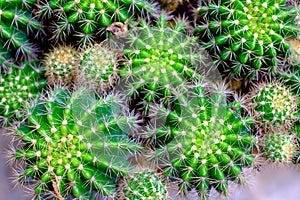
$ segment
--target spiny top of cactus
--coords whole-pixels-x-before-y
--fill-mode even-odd
[[[118,60],[116,54],[111,50],[103,44],[96,44],[84,50],[81,55],[80,63],[78,69],[78,81],[89,86],[92,90],[97,91],[101,93],[105,93],[109,91],[113,87],[116,82],[118,77],[118,72],[117,65]]]
[[[132,16],[137,17],[135,16],[141,15],[146,16],[155,11],[155,7],[146,0],[117,0],[113,1],[105,0],[101,1],[89,0],[52,0],[48,1],[43,1],[39,7],[39,14],[43,17],[50,18],[56,24],[53,28],[54,36],[55,40],[65,40],[67,36],[73,35],[79,38],[82,45],[87,45],[93,42],[97,36],[104,31],[106,27],[112,25],[116,22],[127,23],[127,20],[131,20]]]
[[[133,200],[139,200],[137,199],[146,200],[165,200],[167,197],[167,189],[165,184],[163,181],[161,176],[153,171],[149,170],[141,170],[143,171],[136,172],[130,175],[123,178],[122,182],[119,187],[119,195],[120,199]]]
[[[45,68],[45,75],[47,79],[48,83],[48,84],[53,85],[60,83],[67,85],[72,84],[75,80],[76,70],[78,66],[79,58],[79,54],[76,49],[71,46],[58,46],[53,49],[53,50],[46,54],[45,55],[43,62],[43,64]]]
[[[202,76],[196,71],[201,63],[201,58],[203,57],[196,45],[195,38],[187,36],[185,34],[186,23],[183,21],[179,22],[172,28],[169,27],[165,15],[160,15],[154,27],[150,26],[147,22],[143,21],[140,22],[141,27],[130,33],[127,39],[127,45],[125,46],[123,51],[127,59],[125,66],[121,69],[120,74],[126,81],[127,85],[127,95],[131,97],[139,96],[139,97],[147,102],[156,102],[160,99],[165,102],[168,102],[172,96],[172,90],[173,88],[183,84],[187,81],[200,80]]]
[[[286,133],[283,131],[270,131],[272,132],[266,134],[263,138],[261,144],[262,142],[262,150],[265,154],[266,157],[274,162],[291,162],[295,156],[296,154],[297,147],[296,138],[294,135]]]
[[[249,99],[248,106],[254,118],[259,126],[263,128],[269,128],[274,125],[279,125],[287,127],[291,127],[292,124],[296,121],[297,103],[297,98],[292,94],[291,89],[279,82],[273,82],[269,83],[260,83],[251,90],[253,91],[249,93]]]
[[[299,30],[299,26],[297,20],[298,15],[296,7],[285,7],[286,0],[279,1],[267,0],[268,1],[252,0],[237,0],[231,1],[227,0],[225,1],[211,1],[207,6],[203,6],[198,9],[197,13],[202,24],[195,29],[195,33],[200,33],[200,37],[203,37],[204,43],[204,47],[210,50],[214,57],[216,64],[221,66],[221,69],[228,73],[230,77],[241,77],[249,79],[257,78],[257,75],[270,73],[275,71],[275,68],[278,64],[280,59],[285,58],[289,55],[289,49],[290,45],[286,38],[291,37],[296,37]]]
[[[17,129],[16,133],[25,144],[14,153],[14,157],[18,160],[22,160],[28,165],[19,178],[20,181],[25,181],[27,177],[31,177],[37,181],[34,191],[37,200],[42,193],[53,192],[64,198],[68,197],[70,194],[80,199],[90,199],[92,189],[103,195],[112,196],[116,187],[115,182],[118,176],[125,175],[130,171],[131,167],[129,163],[126,159],[140,149],[139,145],[128,139],[128,135],[135,127],[136,117],[124,114],[118,96],[109,96],[98,99],[92,94],[85,91],[82,87],[71,94],[67,89],[58,87],[44,97],[38,99],[27,107],[29,114],[29,123],[23,125]]]
[[[11,1],[1,0],[0,3],[0,45],[7,49],[13,49],[16,53],[16,58],[21,58],[25,57],[26,58],[34,57],[37,50],[34,45],[29,42],[28,35],[33,33],[35,31],[40,30],[41,26],[40,22],[35,19],[31,16],[32,6],[37,0],[27,0],[25,1],[21,0],[17,0]]]
[[[148,133],[156,140],[157,149],[155,154],[162,163],[164,173],[168,176],[180,178],[179,185],[181,191],[186,192],[194,187],[198,190],[202,197],[205,197],[211,187],[215,187],[220,193],[227,194],[228,180],[232,180],[242,176],[242,167],[250,165],[253,161],[254,157],[250,154],[250,150],[256,139],[248,133],[253,120],[249,117],[241,117],[241,104],[238,102],[233,102],[227,105],[226,100],[222,93],[217,92],[208,97],[205,92],[204,88],[200,86],[196,86],[190,97],[187,93],[179,95],[178,100],[175,105],[175,110],[171,110],[164,108],[159,108],[157,112],[160,120],[164,118],[166,126],[158,128],[149,128]]]
[[[40,74],[36,71],[31,68],[31,64],[32,65],[36,64],[28,61],[23,63],[24,65],[24,69],[12,68],[6,73],[0,74],[0,116],[1,114],[0,121],[0,125],[6,125],[10,123],[14,119],[21,120],[24,114],[23,111],[23,107],[25,103],[28,99],[35,98],[40,90],[46,85],[46,81],[40,78]]]

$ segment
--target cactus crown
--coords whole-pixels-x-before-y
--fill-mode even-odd
[[[128,139],[127,135],[135,126],[136,118],[122,113],[118,96],[108,96],[105,98],[97,99],[94,95],[86,92],[82,87],[71,94],[66,88],[55,88],[53,91],[44,97],[37,100],[27,108],[30,114],[29,118],[29,124],[23,124],[16,132],[25,145],[17,150],[14,156],[19,160],[23,160],[27,165],[26,169],[19,179],[24,181],[28,177],[34,178],[37,182],[34,193],[37,199],[44,193],[54,191],[64,198],[68,197],[70,194],[78,198],[88,198],[92,190],[104,195],[112,196],[116,190],[115,182],[117,177],[121,175],[126,175],[131,170],[130,163],[126,161],[127,157],[140,149],[140,146]]]
[[[78,66],[79,59],[79,55],[77,51],[73,47],[69,46],[60,46],[56,47],[50,52],[46,54],[44,59],[43,62],[45,69],[45,75],[47,79],[48,84],[53,85],[60,83],[67,85],[74,82],[76,74],[76,70]]]
[[[226,194],[228,185],[228,180],[237,178],[241,176],[243,166],[251,165],[253,157],[249,152],[254,140],[253,136],[248,133],[252,120],[249,116],[244,118],[240,116],[241,110],[241,106],[239,102],[233,102],[227,105],[225,96],[220,93],[212,94],[210,98],[206,94],[204,88],[200,86],[196,86],[190,100],[187,94],[180,94],[175,105],[175,110],[171,110],[164,108],[158,109],[158,115],[165,119],[166,126],[155,129],[150,129],[150,134],[156,139],[157,149],[155,155],[162,160],[165,174],[172,177],[179,177],[181,181],[179,183],[180,190],[184,192],[194,187],[205,197],[211,187],[215,187],[219,192]]]
[[[187,36],[185,34],[186,23],[182,21],[178,23],[173,27],[169,29],[166,17],[167,16],[161,15],[156,23],[156,26],[152,27],[144,21],[140,21],[141,27],[129,34],[127,42],[128,45],[124,47],[124,53],[127,59],[125,67],[121,69],[120,75],[125,78],[128,85],[127,90],[127,95],[133,97],[139,96],[139,97],[147,102],[158,102],[159,99],[164,102],[168,102],[172,96],[172,89],[185,83],[185,81],[191,81],[194,79],[201,79],[201,77],[196,71],[202,57],[199,51],[195,49],[196,45],[195,38]]]
[[[167,198],[167,191],[166,186],[159,174],[149,170],[144,170],[137,172],[123,178],[121,185],[120,183],[119,193],[120,199],[133,200],[141,199],[142,200],[163,200]]]
[[[118,63],[117,57],[114,52],[107,47],[104,46],[104,44],[96,44],[84,50],[81,55],[81,59],[80,64],[78,68],[78,76],[79,82],[85,82],[82,84],[87,84],[92,90],[97,91],[101,93],[105,93],[109,91],[113,87],[117,80],[118,76],[117,61]]]
[[[198,9],[197,13],[202,24],[195,28],[195,32],[200,34],[204,41],[204,47],[207,48],[214,57],[216,64],[220,66],[222,70],[228,73],[230,77],[242,77],[250,80],[255,78],[259,75],[273,72],[278,63],[281,58],[286,58],[289,52],[290,43],[285,39],[288,37],[296,37],[299,30],[296,20],[297,14],[297,7],[285,7],[286,0],[279,1],[241,0],[232,1],[226,0],[224,1],[211,1],[207,6],[203,6]]]
[[[14,119],[21,120],[24,114],[23,111],[23,107],[25,103],[28,99],[35,98],[37,94],[47,83],[42,79],[40,79],[40,75],[37,71],[33,70],[31,66],[37,64],[32,62],[31,63],[27,61],[23,63],[24,69],[12,68],[5,74],[0,74],[0,116],[1,114],[0,121],[0,125],[6,125]]]

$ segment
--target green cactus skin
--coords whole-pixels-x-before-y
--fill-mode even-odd
[[[197,72],[198,67],[201,63],[201,54],[197,48],[195,38],[187,36],[185,34],[186,23],[182,21],[178,23],[173,27],[169,29],[165,15],[160,15],[156,23],[156,26],[152,27],[144,21],[140,22],[141,28],[138,28],[133,32],[129,34],[127,42],[128,45],[124,47],[123,51],[127,59],[125,66],[120,69],[120,76],[126,80],[127,88],[126,87],[127,96],[144,100],[146,102],[156,102],[161,101],[165,103],[168,103],[172,97],[172,89],[183,84],[187,81],[200,80],[202,77]],[[144,109],[146,113],[149,108],[148,103],[144,103]]]
[[[111,90],[114,85],[115,85],[118,78],[118,71],[117,67],[118,61],[116,54],[111,50],[103,44],[96,44],[82,51],[80,62],[77,73],[77,82],[82,82],[86,85],[91,89],[100,93],[106,93]]]
[[[141,170],[143,171],[136,172],[131,175],[124,177],[118,189],[118,193],[119,197],[118,199],[135,200],[163,200],[167,199],[167,189],[165,184],[163,181],[161,176],[153,171],[149,170]]]
[[[300,93],[300,65],[296,64],[298,65],[292,65],[288,67],[289,68],[278,72],[277,75],[278,78],[286,85],[291,88],[292,92],[296,95],[299,95]]]
[[[13,65],[15,68],[14,61],[11,57],[10,51],[9,51],[1,46],[0,47],[0,72],[5,72],[11,68]]]
[[[2,0],[0,2],[0,46],[2,46],[6,49],[11,49],[15,51],[17,58],[29,58],[34,57],[37,50],[34,45],[29,42],[28,35],[33,33],[41,28],[40,22],[35,19],[31,16],[32,7],[36,2],[36,0],[16,0],[12,1]]]
[[[58,46],[53,49],[53,50],[46,54],[45,55],[43,62],[43,64],[45,68],[45,76],[47,79],[48,84],[51,85],[60,84],[69,85],[75,82],[76,75],[76,71],[78,66],[78,63],[80,58],[79,53],[76,49],[71,46]]]
[[[28,99],[35,98],[40,90],[46,85],[46,81],[40,78],[40,73],[39,73],[31,67],[37,63],[29,62],[28,61],[23,63],[24,69],[12,68],[5,74],[1,74],[0,77],[0,125],[7,125],[15,119],[20,120],[24,117],[23,109],[24,105]]]
[[[292,160],[295,156],[296,155],[297,145],[295,136],[286,133],[282,131],[270,131],[272,132],[266,134],[263,138],[261,144],[262,142],[262,149],[266,158],[267,158],[274,162],[283,162],[287,163],[288,162],[292,162]]]
[[[145,0],[117,0],[113,1],[109,0],[102,1],[92,0],[48,0],[42,2],[39,9],[40,16],[47,20],[51,20],[56,24],[53,28],[54,36],[55,40],[64,40],[69,36],[74,36],[80,39],[80,44],[86,46],[93,42],[95,38],[105,31],[105,28],[111,25],[115,22],[120,22],[124,23],[128,20],[130,20],[132,16],[142,15],[144,16],[154,12],[155,11],[155,7]]]
[[[140,149],[139,145],[128,139],[127,134],[135,127],[136,117],[122,114],[117,112],[120,106],[119,96],[108,96],[97,100],[94,95],[81,88],[71,94],[66,88],[57,87],[46,96],[37,100],[27,110],[31,114],[28,118],[29,124],[23,124],[16,130],[16,135],[20,137],[25,144],[14,153],[14,157],[25,162],[27,166],[24,172],[19,178],[21,181],[28,177],[34,178],[37,182],[34,190],[36,199],[39,199],[40,195],[49,191],[54,191],[54,185],[56,185],[56,192],[65,198],[72,194],[75,198],[82,199],[90,199],[92,189],[103,195],[112,196],[115,192],[116,187],[115,182],[118,176],[123,176],[129,173],[131,166],[126,160],[128,156],[133,154]]]
[[[214,186],[220,193],[227,194],[228,184],[228,180],[235,180],[241,178],[242,174],[242,167],[252,165],[254,158],[250,153],[252,147],[256,140],[249,132],[253,119],[249,117],[241,117],[241,104],[236,101],[226,105],[226,99],[222,93],[218,93],[213,94],[209,98],[205,93],[204,87],[196,86],[192,95],[193,99],[188,99],[186,94],[179,95],[175,110],[171,110],[164,108],[158,108],[158,116],[166,117],[165,122],[166,126],[154,129],[149,128],[147,132],[151,138],[155,140],[157,145],[155,156],[162,160],[164,173],[167,176],[180,178],[179,187],[181,192],[185,193],[194,187],[204,199],[208,195],[209,189]]]
[[[296,19],[297,15],[297,7],[285,7],[286,0],[279,1],[267,0],[268,1],[250,0],[237,0],[233,1],[227,0],[221,2],[212,0],[205,6],[200,7],[197,11],[201,24],[195,28],[195,34],[198,34],[204,41],[204,47],[209,50],[215,60],[216,64],[226,73],[231,77],[241,78],[245,78],[249,80],[256,79],[262,75],[273,73],[280,60],[288,57],[290,44],[287,40],[288,37],[295,38],[299,30]]]
[[[262,128],[269,128],[275,125],[278,125],[286,127],[291,127],[296,120],[297,110],[297,98],[292,93],[290,89],[279,82],[273,82],[271,83],[260,83],[254,87],[248,95],[248,107],[255,120],[257,125]]]

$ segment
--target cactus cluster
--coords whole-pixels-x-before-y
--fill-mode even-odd
[[[118,60],[115,52],[106,47],[102,44],[96,44],[84,50],[81,54],[80,63],[78,67],[77,78],[77,82],[81,82],[94,91],[98,91],[100,93],[105,93],[111,89],[115,85],[118,78],[118,73],[117,64]]]
[[[53,49],[53,50],[46,54],[44,58],[43,63],[45,70],[45,75],[47,79],[47,81],[49,85],[54,85],[59,84],[68,85],[74,83],[75,78],[79,60],[79,55],[76,49],[70,46],[58,46]]]
[[[7,125],[15,119],[18,120],[22,120],[24,116],[23,109],[24,106],[29,99],[36,97],[38,92],[46,85],[46,81],[40,78],[40,73],[33,69],[34,68],[30,67],[36,63],[30,62],[23,62],[24,68],[22,69],[16,68],[12,68],[6,73],[0,75],[0,116],[1,114],[0,121],[0,125]]]
[[[157,148],[155,155],[161,161],[165,175],[180,178],[179,187],[182,192],[186,192],[194,188],[204,197],[208,194],[210,188],[215,187],[220,193],[227,194],[228,180],[234,180],[242,177],[242,167],[248,166],[252,164],[254,158],[250,152],[253,145],[256,141],[249,133],[250,128],[253,121],[251,117],[241,117],[241,104],[237,101],[227,104],[223,93],[216,92],[209,97],[205,92],[204,88],[197,85],[191,95],[180,94],[174,110],[163,108],[159,108],[157,111],[160,120],[164,118],[166,126],[153,129],[150,128],[147,132],[155,141]]]
[[[28,124],[23,124],[17,129],[15,133],[23,141],[24,145],[16,150],[14,157],[26,163],[26,168],[19,178],[21,181],[25,181],[27,177],[33,178],[36,182],[34,190],[34,199],[40,199],[41,195],[50,191],[54,191],[54,197],[66,198],[71,195],[79,199],[93,199],[92,194],[92,189],[98,193],[107,196],[113,196],[116,191],[116,186],[115,182],[118,176],[129,174],[131,167],[130,163],[126,159],[140,149],[139,145],[128,139],[128,134],[132,131],[135,126],[136,120],[134,116],[127,115],[121,110],[120,99],[116,96],[109,96],[98,99],[93,94],[86,92],[84,88],[80,88],[72,93],[65,88],[57,87],[51,92],[32,103],[27,108],[29,115],[28,120]]]
[[[249,104],[250,111],[256,121],[258,126],[262,128],[269,128],[276,125],[280,125],[286,127],[291,127],[296,120],[297,106],[298,101],[296,96],[292,94],[291,90],[280,82],[273,82],[269,83],[263,82],[265,83],[260,83],[252,89],[248,96],[249,96],[249,100],[248,104]]]
[[[252,0],[218,1],[210,0],[207,6],[202,6],[197,9],[197,13],[200,23],[196,28],[194,32],[202,38],[204,47],[209,50],[214,59],[216,64],[230,77],[239,77],[249,79],[256,79],[263,75],[275,72],[278,64],[290,55],[290,45],[286,38],[295,38],[299,31],[297,8],[292,6],[286,6],[286,0],[280,1],[266,0],[268,1]]]
[[[162,179],[161,175],[157,174],[156,172],[149,170],[143,170],[134,173],[128,176],[124,177],[120,185],[118,195],[119,195],[119,199],[130,200],[140,200],[138,199],[145,200],[163,200],[167,199],[167,189],[165,184]]]
[[[145,101],[144,106],[146,112],[149,108],[148,102],[158,102],[160,101],[166,103],[170,102],[173,95],[172,89],[185,83],[185,81],[201,80],[201,75],[196,71],[201,63],[202,55],[196,45],[196,41],[194,37],[185,36],[186,23],[183,21],[178,23],[172,28],[168,27],[168,23],[165,15],[160,15],[155,26],[151,26],[145,21],[140,22],[140,28],[138,28],[133,32],[129,33],[127,40],[127,45],[125,46],[123,51],[127,59],[124,66],[120,71],[120,76],[126,80],[126,89],[127,95],[134,98],[138,97]]]
[[[155,11],[155,7],[145,0],[124,0],[106,1],[84,0],[45,0],[41,2],[38,10],[40,17],[53,22],[54,26],[52,27],[54,35],[53,36],[56,41],[64,40],[68,37],[74,36],[81,41],[79,41],[81,45],[86,45],[90,44],[105,31],[106,28],[119,22],[124,23],[139,15],[145,16]]]
[[[27,0],[25,1],[21,0],[17,0],[11,1],[1,0],[0,3],[0,46],[2,46],[6,49],[10,50],[14,50],[17,58],[21,58],[25,57],[26,58],[35,56],[36,51],[36,47],[29,41],[28,36],[29,34],[33,34],[38,31],[42,27],[39,21],[36,20],[31,14],[33,7],[37,0]]]

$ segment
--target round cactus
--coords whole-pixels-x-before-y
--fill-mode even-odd
[[[267,158],[274,162],[291,162],[295,156],[296,155],[297,145],[295,136],[288,134],[287,134],[282,131],[270,131],[272,132],[266,134],[263,138],[261,143],[262,145],[262,150]]]
[[[132,16],[143,15],[147,15],[155,11],[155,7],[145,0],[134,0],[136,1],[128,0],[103,1],[87,0],[77,0],[73,1],[69,0],[51,0],[49,1],[41,1],[39,8],[39,15],[47,20],[51,20],[55,25],[52,27],[55,40],[64,40],[70,36],[74,36],[80,39],[80,44],[87,45],[93,42],[97,36],[100,36],[106,28],[117,23],[126,23],[130,20]]]
[[[241,117],[241,104],[236,101],[226,105],[226,98],[223,93],[217,92],[208,97],[205,92],[204,88],[200,86],[196,86],[190,97],[187,93],[179,94],[175,106],[175,110],[166,109],[162,107],[157,109],[157,115],[159,120],[165,120],[165,126],[156,128],[151,128],[146,132],[155,143],[157,147],[154,155],[158,158],[166,176],[175,177],[179,178],[179,189],[184,193],[194,188],[205,198],[211,187],[215,187],[219,192],[226,195],[228,187],[228,181],[237,179],[242,177],[242,167],[251,165],[255,158],[249,153],[256,139],[248,133],[253,120],[249,117]]]
[[[251,80],[265,74],[273,73],[281,59],[288,58],[290,45],[286,38],[295,38],[299,31],[299,26],[297,21],[298,15],[296,7],[286,6],[286,1],[269,1],[251,0],[219,1],[210,0],[207,6],[198,7],[197,13],[201,24],[196,27],[195,32],[201,37],[204,42],[203,46],[212,54],[216,64],[226,73],[231,77],[236,77],[245,78]]]
[[[294,96],[289,88],[278,82],[273,82],[271,83],[260,83],[255,86],[249,94],[248,105],[251,113],[256,121],[258,126],[264,128],[269,128],[275,125],[280,125],[286,127],[291,127],[296,120],[297,104],[297,100],[296,96]]]
[[[45,68],[45,75],[47,79],[48,84],[50,85],[54,85],[60,83],[66,85],[70,85],[68,84],[74,83],[76,75],[76,70],[78,66],[79,58],[80,57],[78,52],[73,47],[69,46],[58,46],[53,49],[53,50],[46,54],[44,60],[43,59],[43,64]]]
[[[141,27],[130,33],[126,41],[128,45],[125,46],[123,51],[127,60],[124,67],[120,71],[120,75],[125,79],[127,86],[126,85],[127,96],[135,98],[138,97],[146,102],[156,102],[161,101],[165,103],[168,103],[172,97],[172,89],[180,85],[184,85],[185,81],[201,80],[201,75],[197,73],[201,60],[202,56],[196,45],[195,38],[187,36],[185,34],[186,23],[182,21],[178,23],[173,27],[169,28],[166,20],[166,16],[161,15],[153,28],[144,21],[140,22]],[[149,107],[148,103],[144,103],[145,110],[147,111]]]
[[[143,171],[136,172],[130,175],[123,178],[119,187],[118,190],[119,199],[134,200],[140,200],[138,199],[145,200],[163,200],[167,199],[167,188],[160,175],[150,170],[141,170]]]
[[[29,42],[28,35],[34,33],[32,32],[36,31],[42,28],[40,22],[35,19],[31,16],[32,7],[36,0],[19,0],[11,1],[1,0],[0,3],[0,46],[2,46],[6,49],[13,49],[16,53],[16,57],[19,58],[23,57],[28,58],[34,56],[36,52],[36,48]]]
[[[102,93],[107,93],[115,84],[117,80],[118,76],[117,62],[117,57],[115,53],[103,44],[96,44],[84,50],[81,56],[80,63],[78,69],[77,76],[77,82],[81,82],[86,85],[93,90]]]
[[[135,128],[136,122],[136,117],[125,114],[118,96],[109,96],[99,99],[81,87],[71,94],[66,88],[57,87],[47,95],[31,103],[27,108],[29,115],[29,124],[23,124],[17,129],[15,134],[20,137],[24,144],[13,153],[13,157],[26,163],[26,168],[18,179],[23,182],[28,177],[32,177],[36,182],[34,190],[35,198],[39,199],[43,193],[54,193],[56,197],[66,198],[71,195],[79,199],[95,199],[93,191],[106,196],[113,196],[116,190],[116,186],[115,182],[118,176],[123,176],[129,173],[131,168],[130,164],[126,159],[140,149],[139,145],[128,139],[128,134]]]
[[[32,62],[23,62],[24,69],[12,68],[5,74],[4,73],[0,75],[0,116],[1,114],[0,121],[0,125],[7,125],[11,122],[16,119],[21,120],[24,114],[23,111],[23,107],[27,100],[36,97],[38,92],[46,85],[46,81],[40,78],[40,74],[31,67],[31,66],[36,64]]]

